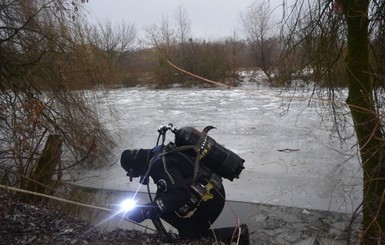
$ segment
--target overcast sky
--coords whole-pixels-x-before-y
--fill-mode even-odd
[[[234,31],[237,30],[237,34],[242,36],[242,22],[240,17],[241,13],[246,11],[254,2],[262,0],[134,0],[90,0],[86,5],[91,17],[91,21],[103,22],[107,20],[118,24],[125,22],[135,25],[139,35],[142,35],[144,27],[154,24],[159,24],[163,16],[167,16],[170,22],[174,22],[177,11],[180,6],[184,8],[191,23],[191,29],[193,37],[218,39],[219,38],[233,36]],[[279,3],[279,0],[274,0],[276,7]]]

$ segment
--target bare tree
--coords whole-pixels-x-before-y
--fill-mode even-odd
[[[177,9],[175,17],[177,30],[176,31],[176,38],[180,44],[184,45],[189,42],[189,40],[191,37],[191,22],[185,9],[181,4]]]
[[[72,90],[88,73],[88,68],[79,59],[79,32],[75,31],[81,18],[78,14],[81,10],[82,1],[63,1],[41,0],[32,1],[16,0],[0,0],[0,126],[0,143],[1,147],[0,156],[1,175],[6,183],[28,188],[38,182],[42,182],[42,175],[47,180],[42,184],[49,185],[54,188],[63,176],[63,172],[77,165],[97,167],[105,164],[110,149],[113,145],[113,141],[100,123],[98,117],[89,105],[89,93],[80,90],[76,91]],[[49,154],[51,148],[56,154]]]
[[[260,3],[256,2],[250,6],[245,14],[241,16],[245,32],[251,47],[251,49],[258,66],[259,66],[267,77],[270,83],[273,79],[274,72],[278,64],[278,58],[280,54],[280,48],[278,40],[274,35],[274,28],[275,28],[273,24],[272,13],[270,9],[270,1],[265,0]]]
[[[148,40],[150,46],[152,46],[155,51],[156,62],[157,64],[155,72],[155,83],[158,83],[158,86],[162,87],[171,84],[175,81],[172,68],[167,64],[167,61],[172,59],[173,50],[175,50],[176,42],[176,33],[174,28],[167,17],[163,16],[161,23],[159,25],[155,24],[151,26],[146,28],[146,40]]]
[[[243,47],[242,43],[239,40],[237,33],[234,30],[233,36],[227,39],[226,39],[225,43],[227,48],[227,59],[229,63],[229,71],[230,77],[232,81],[232,86],[237,86],[239,81],[239,76],[237,71],[240,67],[241,62],[240,55],[241,50]]]
[[[163,87],[171,84],[178,83],[187,86],[197,83],[196,79],[190,76],[180,72],[171,67],[167,62],[170,61],[188,71],[200,76],[210,79],[225,82],[234,75],[232,62],[234,62],[235,49],[227,47],[234,43],[223,41],[216,41],[196,40],[191,36],[190,29],[190,22],[184,9],[180,6],[176,13],[176,18],[175,22],[170,22],[165,16],[160,24],[154,24],[146,29],[147,39],[154,52],[152,53],[156,58],[157,64],[154,76],[158,82],[158,85]]]
[[[127,73],[125,69],[127,65],[133,62],[132,54],[135,49],[136,34],[136,30],[133,24],[120,23],[122,24],[115,26],[108,22],[107,23],[94,26],[90,26],[81,22],[79,25],[74,36],[77,44],[76,51],[73,55],[76,55],[75,59],[79,62],[79,66],[88,68],[87,76],[82,79],[83,80],[82,84],[86,86],[107,85],[114,85],[120,82],[126,77]]]

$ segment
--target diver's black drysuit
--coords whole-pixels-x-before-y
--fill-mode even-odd
[[[153,204],[149,204],[152,208],[135,213],[129,214],[129,218],[135,221],[140,222],[147,218],[160,217],[178,230],[179,238],[214,238],[213,230],[209,228],[216,220],[223,210],[225,202],[225,191],[220,177],[204,166],[199,166],[199,172],[193,182],[194,168],[194,158],[179,151],[158,155],[159,147],[150,150],[139,150],[135,152],[127,150],[122,153],[121,164],[124,169],[135,177],[142,177],[142,181],[146,182],[146,176],[151,177],[157,186],[157,189]],[[230,241],[234,234],[238,234],[234,226],[227,228],[215,229],[215,239],[223,241]],[[128,166],[131,158],[138,162],[138,159],[143,159],[139,162],[148,162],[146,166],[137,163],[132,166]],[[194,188],[206,193],[203,196],[199,195],[199,191],[194,191]],[[248,233],[247,236],[247,242],[242,244],[248,244]]]

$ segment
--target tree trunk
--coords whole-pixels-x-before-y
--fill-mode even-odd
[[[369,0],[342,0],[344,15],[347,23],[348,31],[347,42],[348,40],[348,50],[346,58],[349,92],[347,102],[350,108],[356,134],[360,149],[360,153],[363,166],[363,178],[364,182],[363,191],[363,216],[362,239],[362,244],[385,244],[385,209],[384,205],[385,191],[385,166],[383,157],[384,149],[384,136],[382,129],[381,121],[375,107],[373,95],[373,86],[370,79],[369,62],[369,45],[368,22],[368,15]]]
[[[41,193],[46,194],[50,194],[49,185],[51,184],[53,175],[56,167],[60,161],[62,140],[60,135],[49,135],[45,146],[41,156],[31,177],[32,180],[28,186],[28,189],[32,191]],[[43,199],[40,197],[35,196],[30,200],[33,202],[41,202]]]

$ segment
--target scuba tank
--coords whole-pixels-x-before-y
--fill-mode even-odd
[[[245,160],[239,157],[238,155],[219,144],[212,138],[206,134],[207,132],[214,127],[208,126],[201,132],[196,129],[192,127],[185,127],[178,129],[174,130],[175,138],[175,143],[177,147],[184,146],[194,146],[194,150],[190,150],[186,153],[198,158],[205,166],[209,168],[214,172],[223,177],[231,181],[235,178],[239,178],[240,173],[244,168],[243,164]]]

